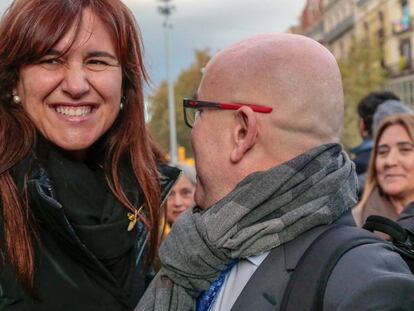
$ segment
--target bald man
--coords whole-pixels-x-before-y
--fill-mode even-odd
[[[249,38],[224,49],[212,58],[206,67],[195,99],[184,99],[186,122],[192,129],[192,143],[196,160],[197,180],[195,195],[197,206],[183,215],[176,223],[160,250],[162,268],[141,301],[136,310],[210,310],[214,311],[245,310],[279,310],[290,275],[304,252],[319,234],[334,224],[355,226],[350,210],[356,204],[356,178],[354,166],[338,143],[344,110],[342,84],[337,63],[329,51],[315,41],[302,36],[286,34],[268,34]],[[330,276],[324,296],[324,310],[414,310],[414,279],[404,261],[384,243],[378,242],[358,247],[348,252],[341,258]]]

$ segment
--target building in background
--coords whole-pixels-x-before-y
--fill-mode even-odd
[[[404,102],[414,105],[414,80],[412,43],[414,38],[412,19],[414,6],[414,0],[358,0],[356,3],[356,39],[378,40],[383,53],[382,60],[383,67],[387,70],[388,76],[388,80],[385,88],[399,95]]]
[[[387,66],[389,63],[390,55],[391,51],[389,50],[392,31],[389,7],[389,0],[377,0],[373,1],[367,0],[358,0],[355,4],[355,39],[366,42],[374,42],[380,46],[382,53],[382,57],[381,62],[382,66]]]
[[[338,60],[346,58],[350,50],[353,41],[375,41],[380,45],[382,53],[381,65],[385,68],[388,74],[388,80],[385,88],[394,92],[400,96],[403,101],[414,106],[414,53],[413,49],[414,35],[413,19],[414,11],[414,0],[307,0],[300,19],[300,25],[292,26],[289,32],[300,33],[310,37],[327,46]]]
[[[324,15],[323,19],[324,31],[324,40],[326,45],[337,59],[346,58],[351,47],[354,37],[355,15],[354,0],[324,0],[323,5]]]
[[[302,12],[300,20],[300,33],[312,38],[320,43],[325,44],[324,39],[324,32],[323,7],[324,9],[323,2],[325,0],[308,0]]]
[[[414,81],[413,58],[413,51],[412,46],[414,37],[413,26],[414,0],[389,0],[389,12],[392,26],[391,35],[387,49],[389,51],[386,65],[389,70],[389,81],[386,88],[396,93],[406,102],[414,106]]]

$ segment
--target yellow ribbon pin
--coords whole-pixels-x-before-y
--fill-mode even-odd
[[[127,216],[130,221],[128,226],[127,231],[132,231],[137,222],[139,218],[139,214],[143,207],[142,205],[139,209],[135,209],[134,213],[128,213]]]

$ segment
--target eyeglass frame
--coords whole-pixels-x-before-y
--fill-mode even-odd
[[[262,105],[250,103],[245,103],[223,102],[219,102],[203,101],[194,99],[184,98],[183,100],[183,104],[184,120],[186,124],[189,128],[194,127],[190,123],[187,118],[186,109],[188,108],[192,109],[205,108],[213,108],[223,110],[237,110],[244,106],[250,107],[254,112],[263,113],[270,113],[273,111],[273,107]]]

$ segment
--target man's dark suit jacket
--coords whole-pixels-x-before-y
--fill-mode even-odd
[[[332,272],[327,285],[324,300],[324,311],[339,310],[343,311],[386,310],[414,311],[414,278],[406,264],[400,256],[391,250],[390,246],[384,242],[359,246],[348,252],[342,257]],[[280,310],[281,301],[291,273],[305,250],[319,234],[323,231],[325,226],[312,229],[294,240],[272,250],[265,260],[273,260],[271,271],[263,271],[259,267],[248,282],[233,306],[232,311],[270,311]],[[355,225],[351,214],[347,213],[339,219],[338,223]]]

